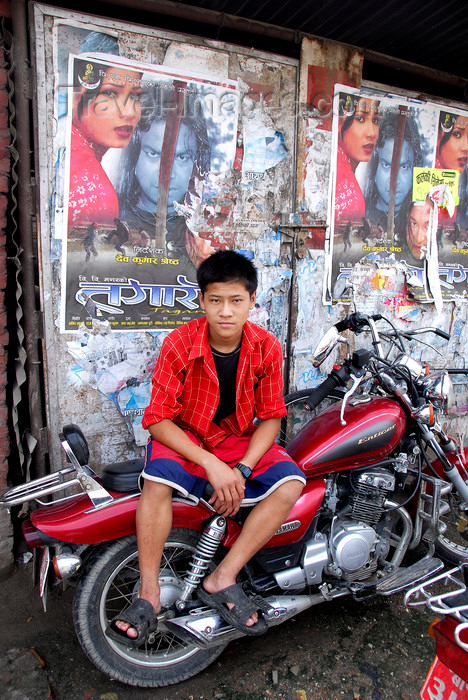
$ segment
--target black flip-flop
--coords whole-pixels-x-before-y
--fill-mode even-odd
[[[197,597],[204,603],[215,609],[225,621],[232,625],[237,629],[250,636],[258,636],[264,633],[268,630],[268,625],[261,611],[267,612],[271,606],[259,596],[249,598],[244,591],[241,583],[237,583],[217,592],[210,594],[201,586],[197,592]],[[258,611],[259,613],[258,622],[251,626],[247,626],[246,623],[251,616]],[[227,606],[228,603],[234,605],[230,610]]]
[[[145,642],[149,634],[154,633],[157,629],[158,624],[157,615],[152,604],[148,601],[139,597],[125,610],[114,617],[109,624],[105,632],[106,636],[115,641],[131,647],[139,647]],[[137,631],[137,636],[133,638],[128,636],[126,632],[120,629],[115,625],[118,620],[127,623]]]

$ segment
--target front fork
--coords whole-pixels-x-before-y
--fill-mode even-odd
[[[440,445],[433,433],[426,425],[420,425],[423,440],[428,443],[437,456],[444,470],[444,478],[452,483],[462,501],[462,509],[468,509],[468,483],[463,479],[460,470],[467,475],[466,467],[462,462],[462,456],[452,440],[440,431],[440,438],[444,441],[444,445]],[[448,459],[448,455],[453,455],[456,459],[456,461]]]
[[[441,431],[439,435],[441,445],[436,439],[433,432],[426,426],[422,426],[422,437],[435,453],[438,459],[433,464],[437,472],[445,481],[456,492],[460,499],[458,506],[460,516],[463,515],[464,522],[468,513],[468,480],[464,479],[463,475],[468,476],[466,465],[462,454],[454,442]]]

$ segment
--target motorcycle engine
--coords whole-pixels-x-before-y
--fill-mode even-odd
[[[327,573],[348,581],[356,581],[368,578],[377,568],[379,558],[385,558],[389,548],[388,540],[378,533],[375,527],[380,521],[384,513],[384,504],[389,492],[393,491],[395,487],[395,478],[392,473],[382,468],[375,468],[351,475],[352,492],[349,498],[349,503],[351,510],[347,512],[345,517],[334,520],[330,539],[332,562],[326,567]]]
[[[387,470],[380,468],[376,468],[367,470],[358,474],[351,474],[351,484],[354,492],[350,495],[351,515],[351,519],[369,524],[377,524],[380,520],[384,511],[384,503],[389,493],[395,489],[395,478],[394,474]]]

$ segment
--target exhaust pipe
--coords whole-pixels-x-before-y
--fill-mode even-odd
[[[184,642],[193,643],[202,648],[209,648],[226,644],[232,640],[244,636],[244,633],[225,622],[218,613],[204,606],[192,610],[187,615],[161,621],[160,628],[164,626]],[[263,613],[269,627],[275,626],[314,605],[324,602],[323,594],[313,595],[291,595],[265,598],[265,600],[273,608],[267,613]]]

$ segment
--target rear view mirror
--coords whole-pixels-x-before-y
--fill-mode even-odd
[[[319,367],[334,349],[339,341],[340,336],[334,325],[323,336],[316,347],[313,354],[312,361],[314,367]]]

